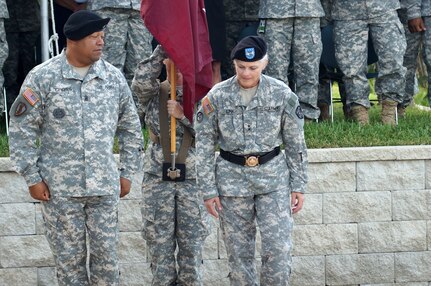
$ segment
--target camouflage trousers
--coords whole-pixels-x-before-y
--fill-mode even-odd
[[[56,266],[59,285],[75,286],[96,285],[119,285],[119,270],[117,253],[118,235],[118,209],[119,199],[118,195],[112,196],[78,197],[51,197],[50,201],[42,203],[42,210],[46,231],[46,236],[53,254]],[[87,245],[91,254],[87,258]],[[89,267],[89,274],[86,267]]]
[[[287,192],[281,191],[277,191],[252,197],[228,197],[224,196],[220,197],[222,208],[220,215],[221,227],[228,256],[230,285],[234,286],[247,285],[258,285],[256,276],[255,255],[256,229],[256,222],[259,227],[261,238],[261,259],[260,286],[289,285],[289,279],[292,265],[291,254],[292,245],[291,236],[293,224],[290,208],[290,196]]]
[[[319,66],[322,49],[321,33],[320,28],[320,18],[305,17],[300,18],[274,19],[266,19],[265,32],[258,31],[260,35],[264,37],[268,46],[269,63],[266,69],[266,74],[289,84],[289,65],[292,65],[293,71],[294,92],[298,96],[300,104],[305,116],[311,119],[315,119],[319,117],[320,111],[317,105],[319,77]]]
[[[204,210],[203,201],[198,195],[195,180],[188,180],[178,183],[163,181],[158,177],[146,173],[143,182],[143,199],[142,203],[143,229],[143,236],[147,243],[151,257],[152,285],[166,286],[171,285],[202,285],[202,275],[201,271],[202,259],[202,247],[205,239],[208,234],[207,223],[208,216]],[[175,260],[175,252],[177,248],[178,252]],[[176,268],[176,262],[178,266],[178,274]]]
[[[112,8],[103,8],[94,12],[103,17],[108,17],[111,19],[105,30],[105,45],[103,53],[103,58],[122,71],[130,87],[131,85],[137,65],[143,60],[151,56],[152,50],[151,40],[152,36],[145,26],[141,17],[139,11],[130,9]],[[141,118],[144,112],[138,101],[137,96],[133,93],[133,98]]]
[[[405,85],[405,67],[403,67],[403,59],[406,47],[406,42],[403,27],[398,17],[397,13],[393,11],[379,18],[363,20],[335,21],[334,26],[335,57],[340,68],[344,75],[343,79],[345,84],[347,97],[347,105],[355,104],[370,107],[369,97],[370,91],[369,83],[366,76],[367,72],[368,38],[370,32],[375,51],[378,57],[378,77],[375,84],[375,90],[378,96],[383,100],[388,99],[400,102],[403,100],[403,96]]]
[[[8,46],[6,38],[6,35],[4,27],[4,23],[3,18],[0,18],[0,116],[4,109],[4,97],[3,92],[4,78],[2,70],[3,65],[8,55]]]
[[[421,45],[422,45],[422,53],[425,64],[427,68],[428,74],[428,99],[431,95],[431,86],[430,88],[431,80],[431,31],[427,30],[431,28],[431,17],[423,17],[424,22],[427,29],[425,32],[417,33],[411,33],[408,29],[407,22],[404,26],[405,33],[406,37],[407,47],[406,52],[404,56],[404,61],[403,66],[407,69],[406,74],[406,83],[405,92],[403,100],[401,104],[404,107],[408,106],[412,101],[417,89],[415,88],[417,85],[416,77],[417,63],[417,59]]]

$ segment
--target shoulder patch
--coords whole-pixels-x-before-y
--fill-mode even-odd
[[[198,123],[202,122],[203,118],[203,113],[202,112],[198,112],[196,118],[197,116],[197,122],[200,122]]]
[[[14,114],[17,117],[22,115],[27,111],[27,107],[25,103],[23,102],[19,102],[16,106]]]
[[[33,106],[39,101],[39,97],[31,90],[33,89],[27,88],[22,94],[23,96],[31,106]]]
[[[202,107],[204,111],[204,112],[207,116],[214,111],[214,109],[209,99],[207,98],[209,97],[204,97],[202,101]]]
[[[298,105],[295,111],[296,116],[300,119],[303,119],[304,117],[304,115],[301,107],[299,106]]]

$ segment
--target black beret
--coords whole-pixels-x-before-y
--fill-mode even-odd
[[[251,62],[257,61],[263,58],[267,51],[267,46],[265,42],[262,37],[256,36],[249,36],[242,39],[233,49],[231,53],[231,59],[237,59],[242,61]]]
[[[94,12],[87,10],[80,10],[70,15],[64,26],[63,31],[66,37],[67,38],[75,41],[80,40],[89,35],[95,32],[102,31],[110,20],[110,18],[102,18]]]

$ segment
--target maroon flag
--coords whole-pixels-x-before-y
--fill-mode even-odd
[[[212,58],[212,54],[209,39],[208,29],[204,7],[204,0],[141,0],[141,15],[147,28],[161,45],[183,75],[183,103],[185,116],[192,120],[194,104],[198,101],[208,92],[212,85],[212,70],[211,66]]]

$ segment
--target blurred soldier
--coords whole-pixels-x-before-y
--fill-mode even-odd
[[[290,63],[293,68],[293,80],[295,87],[295,92],[298,98],[305,116],[305,121],[319,118],[320,111],[317,105],[318,97],[319,73],[319,66],[322,48],[320,25],[320,17],[324,17],[324,12],[321,4],[319,0],[285,0],[281,1],[275,0],[260,0],[259,16],[260,20],[258,30],[258,34],[264,37],[268,45],[268,54],[271,60],[266,70],[266,74],[288,83],[288,71]]]
[[[37,63],[36,50],[37,42],[40,35],[40,10],[38,1],[30,0],[6,0],[9,12],[9,19],[5,20],[5,26],[6,34],[9,50],[9,54],[3,66],[3,71],[7,96],[7,106],[10,107],[19,93],[20,86],[28,73]]]
[[[240,41],[232,51],[231,56],[235,66],[236,76],[218,84],[203,98],[196,117],[197,161],[196,165],[198,186],[203,195],[208,212],[217,218],[220,214],[221,227],[228,257],[230,271],[229,278],[232,285],[257,285],[255,263],[256,222],[259,227],[262,243],[262,265],[260,279],[260,286],[288,285],[291,268],[291,249],[292,213],[296,213],[302,208],[306,184],[307,154],[303,131],[303,114],[296,95],[281,81],[261,74],[267,64],[266,45],[261,37],[249,36]],[[220,155],[214,161],[214,152],[218,144],[220,148]],[[280,150],[280,145],[286,146],[284,155]]]
[[[405,92],[403,100],[398,106],[398,112],[399,116],[403,116],[405,112],[405,108],[411,103],[415,94],[416,78],[417,62],[420,48],[422,45],[423,52],[422,52],[424,61],[428,70],[431,71],[431,37],[430,32],[426,28],[431,29],[431,0],[401,0],[402,9],[399,10],[400,19],[404,26],[406,38],[407,46],[406,52],[404,58],[404,67],[406,67],[406,81]],[[431,99],[431,76],[428,71],[428,99]]]
[[[3,73],[1,69],[8,55],[8,46],[6,38],[6,35],[4,27],[4,19],[8,18],[8,11],[7,7],[6,2],[5,0],[0,0],[0,98],[0,114],[5,111],[4,110],[4,101],[3,88],[4,80]]]
[[[27,182],[32,198],[42,201],[42,211],[46,229],[46,236],[51,248],[56,266],[59,285],[119,285],[119,273],[117,249],[118,237],[118,210],[119,198],[130,192],[132,174],[139,168],[142,134],[139,120],[129,87],[121,72],[104,60],[100,60],[104,43],[104,27],[110,19],[104,19],[90,11],[82,10],[71,15],[65,25],[64,32],[67,38],[67,48],[61,54],[34,68],[25,79],[19,95],[11,108],[10,153],[17,170]],[[115,135],[118,135],[120,150],[120,169],[112,152]],[[89,265],[87,265],[87,242],[90,247]]]
[[[368,39],[370,33],[378,60],[378,77],[374,88],[382,103],[382,122],[385,124],[396,125],[396,107],[403,99],[403,91],[405,87],[405,69],[402,64],[406,46],[404,30],[399,20],[396,9],[400,8],[399,0],[321,0],[326,10],[325,12],[334,22],[334,35],[336,60],[344,76],[343,79],[345,84],[347,96],[346,104],[350,107],[350,116],[361,124],[367,124],[369,120],[368,116],[370,87],[366,76],[367,70]]]
[[[96,12],[103,17],[109,17],[112,23],[107,27],[105,39],[106,43],[103,58],[112,64],[123,72],[130,87],[138,63],[150,56],[152,49],[151,43],[152,37],[141,18],[140,13],[141,0],[88,0],[88,9]],[[142,108],[139,105],[135,94],[132,95],[138,108],[138,112],[141,118],[143,118]]]
[[[195,153],[194,142],[195,132],[191,123],[184,115],[182,105],[182,74],[177,72],[176,83],[178,96],[177,101],[168,99],[170,91],[171,76],[170,72],[171,60],[167,59],[160,44],[155,50],[150,58],[143,61],[138,65],[133,82],[132,87],[145,111],[145,122],[148,127],[151,141],[146,150],[144,170],[142,214],[144,223],[143,236],[147,242],[151,258],[151,268],[153,276],[152,285],[202,285],[202,276],[201,272],[202,258],[201,251],[204,240],[208,234],[204,219],[202,199],[196,187],[195,174]],[[170,129],[169,116],[174,116],[178,121],[176,128],[176,142],[178,154],[176,162],[181,165],[179,177],[168,177],[166,167],[171,167],[169,146],[170,138],[168,133]],[[161,83],[158,79],[164,62],[166,66],[168,79]],[[176,245],[179,249],[175,260]]]
[[[245,34],[250,35],[256,35],[257,33],[258,18],[259,0],[223,0],[226,24],[226,47],[227,51],[231,51],[242,37],[243,38]],[[234,75],[235,74],[229,54],[227,52],[222,62],[222,75],[225,79]]]

